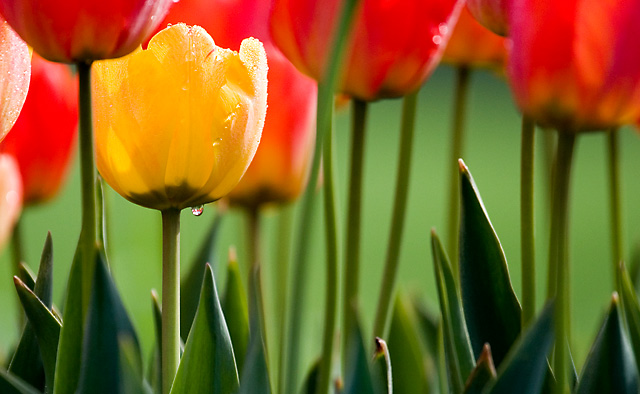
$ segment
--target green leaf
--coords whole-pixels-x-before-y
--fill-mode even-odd
[[[345,363],[345,385],[342,394],[380,394],[375,389],[370,368],[368,356],[364,346],[363,339],[360,327],[359,319],[356,318],[348,335]]]
[[[221,308],[211,267],[208,263],[205,270],[200,299],[196,314],[177,373],[171,392],[173,394],[221,394],[234,393],[238,388],[238,377],[231,340]]]
[[[395,300],[388,338],[388,345],[393,351],[394,384],[393,386],[395,394],[414,393],[425,393],[429,392],[429,383],[427,379],[423,358],[423,346],[418,336],[417,325],[417,319],[413,312],[411,304],[406,298],[398,294]]]
[[[9,373],[9,372],[0,369],[0,393],[7,394],[40,394],[40,392],[18,377]]]
[[[388,346],[384,340],[376,336],[375,340],[376,350],[374,356],[372,379],[374,383],[374,387],[378,393],[393,393],[398,382],[393,377],[393,371],[391,361],[391,357]],[[427,386],[423,386],[428,391],[423,392],[429,392]]]
[[[14,281],[18,295],[37,339],[39,347],[39,353],[42,359],[46,381],[45,392],[51,392],[53,388],[58,342],[61,328],[61,324],[47,307],[18,277],[14,277]]]
[[[636,365],[629,342],[625,335],[618,311],[618,296],[614,293],[609,311],[586,360],[576,390],[576,394],[603,393],[630,393],[637,394],[639,389]]]
[[[554,312],[553,303],[548,303],[545,307],[536,321],[517,341],[509,352],[498,370],[497,379],[485,389],[483,393],[496,394],[518,393],[523,394],[537,394],[541,392],[548,369],[547,356],[551,349],[554,339],[554,328],[553,324]]]
[[[319,376],[320,363],[320,359],[317,359],[313,364],[306,377],[303,384],[300,394],[317,394],[317,388]]]
[[[497,375],[493,361],[489,344],[485,344],[482,352],[476,363],[476,365],[468,378],[465,384],[464,394],[480,394],[486,385],[494,381]]]
[[[82,365],[78,389],[78,393],[139,393],[144,392],[142,381],[142,366],[138,339],[132,324],[125,310],[108,270],[102,254],[97,253],[92,290],[91,301],[89,306],[85,330],[85,342],[82,354]]]
[[[447,377],[444,371],[441,376],[440,372],[445,370],[445,368],[440,368],[440,359],[444,359],[440,347],[442,340],[442,334],[441,319],[430,312],[424,305],[415,298],[413,300],[414,313],[417,317],[418,325],[420,333],[426,348],[424,355],[424,362],[427,379],[430,383],[430,393],[435,393],[442,392],[441,385],[445,384]]]
[[[484,343],[490,343],[494,361],[498,368],[521,331],[521,309],[510,282],[506,259],[502,247],[490,221],[474,181],[464,162],[460,159],[461,183],[460,248],[460,280],[463,308],[474,354],[479,357]]]
[[[45,379],[45,371],[43,366],[37,339],[31,322],[27,322],[25,326],[18,345],[8,369],[10,373],[19,377],[34,387],[40,389],[44,389]],[[37,279],[34,281],[32,276],[28,269],[25,265],[21,264],[21,270],[20,278],[25,277],[28,282],[21,282],[29,289],[34,291],[36,298],[42,301],[46,308],[51,309],[52,303],[52,289],[53,285],[52,272],[53,258],[51,234],[48,232],[41,257]]]
[[[624,265],[620,263],[618,281],[619,279],[620,298],[624,319],[625,319],[632,347],[636,360],[640,360],[640,305],[630,277]],[[638,373],[640,373],[640,368],[638,368]]]
[[[204,276],[203,275],[205,264],[210,263],[215,267],[214,257],[215,259],[215,247],[218,237],[220,227],[224,213],[219,209],[217,215],[203,240],[198,253],[191,264],[188,273],[181,281],[180,294],[180,331],[182,339],[186,342],[197,309],[200,297],[200,291]]]
[[[225,293],[222,302],[222,307],[233,346],[236,361],[241,375],[245,364],[245,360],[249,343],[249,327],[247,303],[245,292],[243,289],[241,276],[236,259],[230,258],[225,289]]]
[[[28,266],[23,262],[21,262],[18,267],[18,272],[16,276],[24,283],[33,291],[35,287],[35,276]]]
[[[435,274],[442,317],[444,346],[450,388],[452,393],[459,393],[463,391],[464,383],[474,367],[475,363],[464,314],[460,303],[460,299],[447,256],[436,233],[432,231],[431,240]]]

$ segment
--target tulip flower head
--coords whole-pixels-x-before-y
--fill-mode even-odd
[[[22,205],[22,184],[20,178],[20,173],[15,159],[9,155],[5,154],[0,154],[0,250],[11,234],[14,225],[19,217]]]
[[[97,168],[109,185],[128,200],[143,206],[160,210],[197,206],[217,200],[228,193],[238,182],[251,162],[259,143],[266,113],[267,63],[263,45],[256,39],[244,39],[238,52],[218,47],[202,27],[177,24],[164,29],[153,37],[146,50],[141,48],[126,57],[96,63],[93,80]]]
[[[467,0],[467,6],[470,12],[480,24],[496,34],[507,37],[509,29],[509,7],[513,0]]]
[[[17,160],[21,175],[24,192],[23,205],[29,205],[44,201],[54,196],[60,187],[68,171],[77,135],[76,131],[78,115],[77,88],[77,81],[68,66],[49,62],[33,53],[31,80],[29,91],[23,108],[11,132],[0,145],[0,153],[9,153]]]
[[[30,51],[25,42],[21,40],[18,36],[11,28],[7,22],[0,17],[0,74],[2,77],[0,79],[0,141],[2,141],[17,119],[26,98],[30,80]]]
[[[518,104],[524,113],[544,125],[572,131],[601,130],[633,122],[639,115],[640,89],[640,53],[637,49],[636,37],[640,36],[640,3],[633,0],[610,1],[590,0],[578,0],[558,2],[551,0],[517,0],[512,3],[510,35],[512,46],[508,68],[508,74],[512,90]]]
[[[439,61],[464,2],[456,0],[365,0],[356,14],[352,34],[345,50],[345,60],[340,88],[341,92],[363,100],[402,96],[417,89],[430,74]],[[317,80],[323,79],[333,35],[337,32],[337,15],[341,4],[340,0],[317,1],[313,0],[276,0],[272,14],[271,29],[274,41],[291,62],[303,72]]]
[[[45,58],[52,61],[70,63],[120,57],[131,52],[154,31],[172,4],[172,0],[68,0],[62,3],[55,0],[0,0],[0,12],[21,37],[38,53]]]

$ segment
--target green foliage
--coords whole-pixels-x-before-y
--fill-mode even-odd
[[[243,288],[241,276],[236,259],[231,259],[228,266],[227,277],[224,296],[222,302],[222,308],[233,345],[236,363],[241,374],[245,364],[245,358],[249,344],[249,323],[246,294]]]

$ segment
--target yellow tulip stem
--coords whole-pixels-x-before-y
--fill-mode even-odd
[[[405,96],[403,104],[401,134],[393,212],[385,265],[374,325],[373,335],[382,338],[386,338],[388,327],[387,323],[393,296],[399,261],[399,257],[405,218],[406,207],[408,196],[413,140],[414,136],[417,101],[419,90]]]
[[[325,133],[331,126],[331,116],[335,92],[347,38],[350,34],[354,15],[360,0],[346,0],[340,12],[337,33],[334,40],[328,62],[325,77],[318,85],[316,136],[316,142],[309,180],[302,199],[297,245],[293,255],[289,312],[286,318],[287,324],[287,341],[283,342],[283,347],[286,351],[279,369],[279,384],[280,392],[284,394],[294,394],[298,392],[298,379],[300,364],[299,360],[302,316],[305,302],[305,289],[308,277],[308,260],[310,233],[316,198],[315,197],[324,137]]]
[[[522,285],[522,313],[521,317],[523,330],[532,322],[535,315],[535,242],[534,199],[534,169],[535,125],[531,118],[525,115],[522,119],[521,160],[521,252],[522,275],[521,277]]]
[[[363,172],[364,154],[368,103],[354,98],[353,103],[353,111],[351,141],[351,162],[349,180],[349,186],[346,239],[345,246],[344,281],[343,314],[342,333],[350,333],[354,320],[353,308],[358,305],[360,255],[360,238]],[[346,351],[348,340],[347,335],[342,335],[342,350]]]
[[[607,133],[608,145],[607,143],[608,158],[610,209],[611,230],[614,282],[614,289],[619,282],[617,278],[619,271],[618,267],[620,262],[624,260],[624,245],[622,233],[621,195],[620,190],[621,187],[619,154],[618,131],[616,127]]]
[[[559,134],[554,175],[550,240],[549,270],[554,270],[556,278],[555,305],[555,336],[556,340],[554,364],[554,371],[557,383],[554,393],[559,394],[567,393],[568,387],[568,347],[571,341],[570,328],[570,284],[568,250],[569,210],[569,202],[570,180],[575,140],[575,135],[572,131],[561,130]]]
[[[162,211],[162,231],[163,253],[162,288],[161,353],[162,393],[169,394],[178,368],[180,356],[180,251],[180,210],[171,208]]]
[[[458,159],[462,158],[464,149],[466,112],[468,92],[470,83],[471,71],[467,66],[461,66],[457,68],[456,79],[456,86],[454,106],[451,146],[450,156],[446,166],[449,176],[448,221],[448,251],[452,262],[454,273],[454,277],[457,278],[459,269],[458,258],[458,244],[459,238],[458,234],[459,220],[459,172]]]
[[[330,386],[336,323],[337,296],[338,286],[338,243],[335,194],[334,158],[333,127],[329,127],[325,135],[323,159],[325,222],[326,252],[326,281],[324,330],[323,337],[322,354],[320,361],[318,383],[316,387],[316,394],[327,394]]]
[[[79,83],[79,135],[81,186],[82,216],[82,223],[78,249],[82,256],[82,292],[83,314],[87,312],[90,296],[95,262],[96,242],[96,173],[94,157],[91,88],[91,62],[81,62],[77,64]]]

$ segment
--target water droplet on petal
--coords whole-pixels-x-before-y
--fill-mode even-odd
[[[213,141],[212,145],[215,149],[215,147],[219,147],[222,142],[222,138],[217,138]]]
[[[442,42],[442,37],[439,35],[434,35],[432,39],[434,44],[436,45],[440,45]]]
[[[198,216],[202,215],[203,211],[203,205],[198,205],[200,206],[192,207],[191,209],[192,213],[194,216]]]
[[[446,23],[440,23],[438,27],[439,32],[441,35],[445,35],[447,34],[449,29]]]

